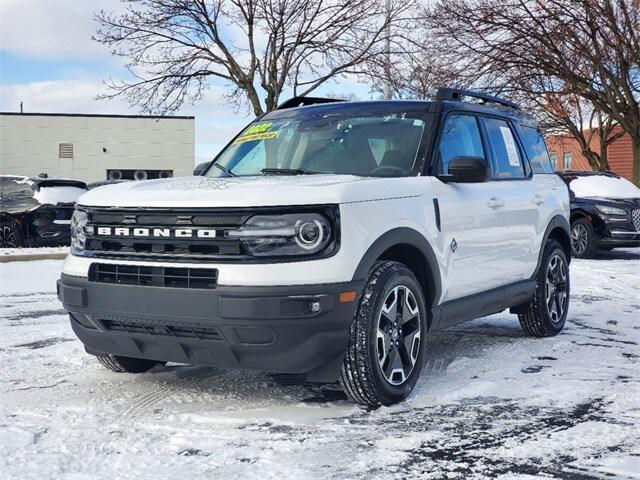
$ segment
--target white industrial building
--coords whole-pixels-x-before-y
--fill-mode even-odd
[[[32,176],[45,173],[50,177],[64,177],[90,182],[105,180],[159,178],[190,175],[194,167],[194,117],[164,117],[121,115],[30,113],[15,113],[1,112],[0,117],[0,174]]]

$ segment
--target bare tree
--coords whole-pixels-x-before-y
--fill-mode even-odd
[[[330,79],[345,75],[366,75],[369,63],[385,56],[387,44],[394,44],[401,35],[403,23],[415,0],[391,0],[388,10],[380,0],[123,0],[127,5],[125,13],[116,15],[101,11],[95,16],[100,25],[93,39],[110,47],[114,55],[126,58],[131,79],[108,82],[111,92],[102,98],[123,97],[144,111],[165,113],[177,110],[185,101],[193,102],[201,98],[213,79],[221,80],[232,87],[227,99],[234,101],[247,101],[256,116],[276,108],[283,90],[291,89],[294,95],[305,96]]]
[[[557,101],[560,95],[570,95],[564,103],[567,108],[574,97],[587,102],[595,113],[594,124],[611,132],[616,123],[631,136],[633,148],[633,167],[634,183],[640,184],[640,3],[636,0],[439,0],[428,12],[428,21],[433,33],[447,39],[467,65],[480,66],[472,71],[478,79],[480,73],[492,76],[492,81],[483,84],[519,92],[530,99],[538,97],[549,113],[558,120],[571,119],[566,125],[570,133],[584,132],[583,125],[576,124],[575,108],[570,116],[557,109]],[[596,121],[600,115],[602,123]]]

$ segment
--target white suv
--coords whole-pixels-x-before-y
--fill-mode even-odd
[[[72,327],[89,352],[114,371],[143,372],[164,361],[300,374],[307,382],[340,382],[350,399],[366,405],[394,404],[413,389],[426,356],[426,337],[435,330],[511,308],[526,331],[535,336],[555,335],[563,328],[568,312],[570,251],[569,197],[566,185],[552,171],[542,137],[527,115],[508,101],[464,91],[441,88],[436,101],[343,102],[297,97],[257,120],[237,135],[200,176],[119,184],[93,190],[80,197],[72,224],[72,248],[58,285],[59,298],[70,315]],[[475,97],[477,103],[463,102],[462,97]]]

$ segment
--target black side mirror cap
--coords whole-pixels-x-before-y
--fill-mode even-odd
[[[488,180],[488,167],[485,159],[480,157],[462,156],[454,158],[449,164],[448,175],[442,175],[437,178],[446,183],[480,183]]]
[[[200,176],[210,163],[211,162],[203,162],[199,164],[198,164],[193,171],[193,176]]]

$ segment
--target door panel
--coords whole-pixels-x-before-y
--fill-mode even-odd
[[[434,182],[433,190],[429,193],[434,194],[439,201],[441,220],[441,234],[439,243],[445,264],[445,277],[443,281],[443,302],[496,287],[501,277],[495,267],[495,263],[499,260],[494,247],[496,235],[500,235],[499,219],[500,201],[492,207],[489,201],[493,195],[491,182],[471,183],[445,183],[438,180]],[[438,145],[436,164],[436,172],[447,175],[449,163],[458,156],[471,156],[487,159],[477,118],[474,115],[456,114],[448,114],[445,119]]]

